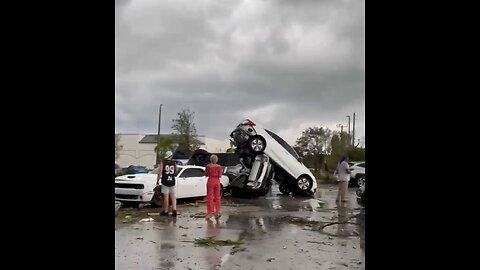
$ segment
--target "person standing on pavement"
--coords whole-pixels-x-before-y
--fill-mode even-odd
[[[176,182],[175,177],[177,167],[175,162],[172,162],[173,154],[170,150],[165,153],[165,161],[158,166],[159,170],[157,176],[157,186],[159,185],[159,181],[161,177],[161,191],[163,195],[163,210],[161,214],[163,216],[169,216],[169,199],[172,204],[172,216],[177,216],[176,206],[175,187]]]
[[[347,201],[346,197],[348,188],[348,184],[350,179],[350,171],[348,163],[348,158],[347,156],[343,156],[340,160],[336,170],[334,174],[337,176],[338,186],[339,186],[337,195],[336,202],[345,202]]]
[[[217,164],[219,158],[215,155],[211,155],[210,158],[211,163],[206,166],[205,172],[205,176],[208,177],[207,184],[207,214],[205,218],[208,220],[215,214],[216,219],[219,219],[221,215],[221,200],[220,195],[221,195],[220,191],[221,187],[220,182],[220,178],[222,175],[222,167]]]

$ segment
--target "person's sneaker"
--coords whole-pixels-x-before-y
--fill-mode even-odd
[[[207,214],[205,217],[206,220],[208,220],[214,215],[212,214]]]
[[[170,214],[167,212],[162,211],[160,215],[161,216],[167,216]]]
[[[216,219],[219,219],[221,217],[221,213],[217,213],[215,216]]]
[[[172,212],[172,216],[177,216],[178,215],[176,210],[173,210]]]

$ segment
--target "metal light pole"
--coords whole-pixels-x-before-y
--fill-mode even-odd
[[[159,164],[160,160],[159,154],[160,150],[160,138],[161,124],[161,120],[162,104],[160,104],[159,111],[158,127],[157,138],[157,143],[156,160],[156,164]]]

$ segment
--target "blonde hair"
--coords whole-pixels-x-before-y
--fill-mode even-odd
[[[218,156],[213,154],[210,156],[210,159],[211,163],[216,164],[218,161]]]

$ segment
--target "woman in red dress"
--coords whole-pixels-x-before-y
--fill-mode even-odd
[[[215,214],[216,219],[220,218],[221,214],[220,210],[221,208],[220,188],[221,188],[220,182],[220,178],[222,175],[222,167],[217,164],[219,158],[215,155],[211,155],[210,158],[211,163],[206,166],[205,172],[205,176],[208,177],[207,184],[207,214],[205,218],[208,220]]]

